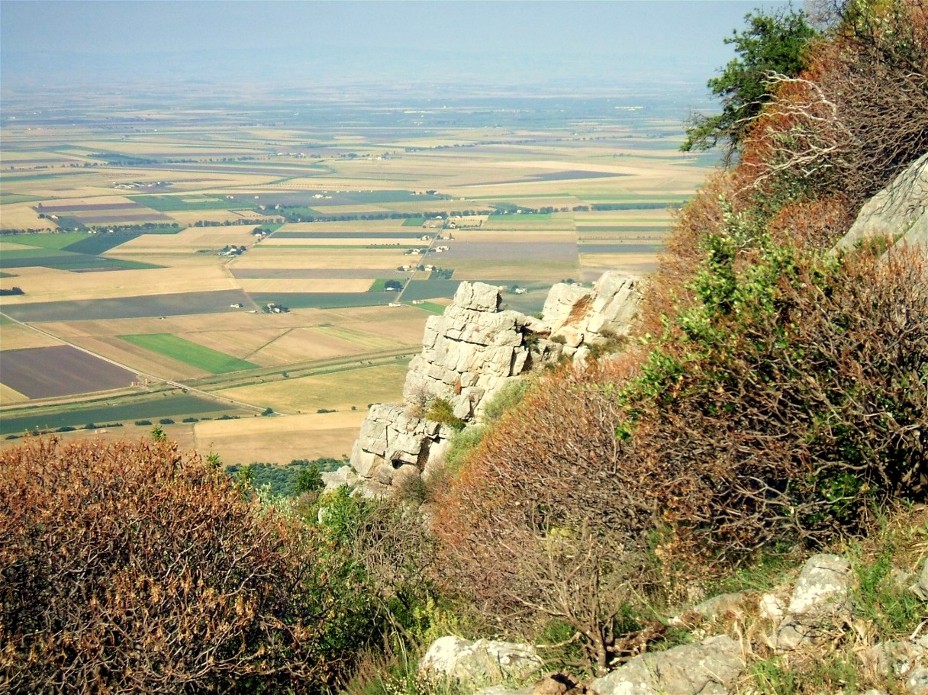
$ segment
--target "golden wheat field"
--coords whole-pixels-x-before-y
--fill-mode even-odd
[[[296,458],[340,457],[349,454],[361,424],[366,414],[364,410],[318,414],[301,414],[278,417],[243,418],[236,420],[198,422],[193,425],[193,446],[201,453],[217,452],[224,464],[243,464],[257,461],[285,464]],[[173,437],[173,430],[167,430],[168,435]]]

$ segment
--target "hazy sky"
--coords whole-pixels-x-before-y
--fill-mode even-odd
[[[256,82],[279,87],[345,82],[429,82],[506,85],[565,83],[616,85],[671,78],[702,83],[732,56],[723,41],[759,3],[734,0],[568,1],[481,1],[429,0],[403,2],[211,0],[131,0],[87,1],[0,0],[0,76],[3,82],[18,86],[105,82],[112,84],[201,80],[213,82]],[[767,9],[785,4],[764,2]]]

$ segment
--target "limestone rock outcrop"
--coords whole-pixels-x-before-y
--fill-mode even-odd
[[[533,357],[527,335],[533,333],[526,316],[516,311],[499,311],[500,294],[496,287],[480,283],[461,282],[452,303],[441,316],[430,316],[425,327],[422,352],[410,363],[404,387],[404,401],[411,406],[422,406],[432,399],[443,399],[450,402],[456,417],[466,420],[473,416],[484,399],[504,386],[510,378],[517,377],[532,367]]]
[[[428,418],[430,405],[442,400],[459,425],[479,421],[486,403],[506,385],[541,366],[570,357],[578,367],[591,358],[590,346],[627,334],[641,298],[635,280],[613,272],[604,274],[592,289],[564,283],[553,286],[540,319],[502,308],[499,287],[477,282],[461,282],[452,301],[441,316],[431,316],[425,326],[422,351],[410,363],[404,385],[402,405],[372,405],[353,448],[350,467],[365,494],[379,496],[415,481],[419,475],[428,477],[443,457],[455,430]],[[347,471],[326,481],[332,486],[352,477]]]

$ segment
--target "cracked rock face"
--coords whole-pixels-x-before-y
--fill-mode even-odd
[[[404,385],[402,405],[373,405],[352,450],[350,467],[359,477],[364,494],[382,495],[401,484],[410,484],[416,470],[427,477],[443,458],[454,430],[424,418],[429,404],[439,399],[447,401],[454,416],[465,423],[478,421],[489,398],[526,373],[568,355],[579,367],[590,357],[589,342],[601,339],[606,328],[617,335],[626,334],[640,298],[634,280],[615,273],[606,273],[592,289],[562,284],[554,285],[545,304],[545,313],[541,320],[510,310],[500,310],[500,288],[483,283],[462,282],[443,315],[428,318],[424,332],[422,352],[411,360]],[[562,340],[549,340],[556,333]]]
[[[658,695],[664,693],[679,695],[727,695],[743,672],[745,667],[740,645],[729,637],[724,635],[710,638],[701,643],[684,645],[662,652],[649,653],[633,658],[624,665],[591,683],[591,689],[600,695]]]
[[[776,648],[780,651],[790,650],[809,642],[813,642],[829,618],[837,618],[846,613],[852,577],[850,563],[839,555],[820,554],[812,557],[806,562],[795,585],[792,596],[776,636]]]
[[[864,239],[879,236],[898,237],[910,244],[928,244],[928,152],[914,162],[885,188],[878,193],[863,206],[855,222],[847,233],[836,245],[837,249],[850,249]]]
[[[453,636],[447,636],[438,639],[430,646],[419,665],[419,670],[453,680],[468,686],[498,684],[504,681],[521,680],[539,672],[544,664],[532,645],[483,639],[472,641]]]

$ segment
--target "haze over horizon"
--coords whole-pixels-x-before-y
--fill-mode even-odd
[[[166,1],[161,0],[114,2],[87,1],[1,0],[0,11],[0,78],[4,98],[30,90],[93,87],[103,90],[131,90],[184,84],[221,88],[279,90],[363,86],[384,90],[455,85],[472,92],[512,89],[625,89],[662,83],[699,87],[733,56],[723,40],[743,24],[744,15],[760,6],[769,9],[786,3],[705,0],[633,2],[461,2],[457,1],[401,2]]]

